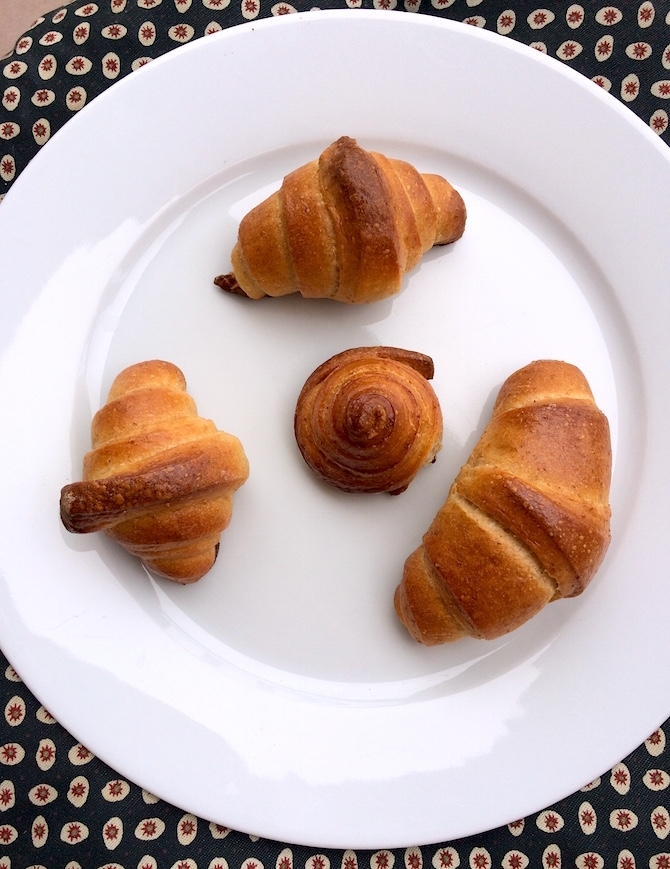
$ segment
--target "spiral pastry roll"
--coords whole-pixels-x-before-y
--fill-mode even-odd
[[[216,558],[221,534],[231,521],[233,493],[248,479],[249,464],[239,439],[216,428],[215,423],[199,416],[193,398],[187,393],[184,374],[170,362],[155,360],[134,364],[120,373],[112,385],[107,402],[94,416],[91,427],[92,450],[83,458],[83,480],[63,487],[60,500],[61,520],[69,532],[80,533],[103,531],[146,565],[152,572],[182,584],[194,582],[210,570]]]
[[[423,466],[434,461],[441,446],[443,427],[441,410],[436,395],[429,381],[434,375],[433,359],[420,353],[391,347],[364,347],[345,351],[332,357],[313,372],[302,389],[297,402],[294,420],[295,437],[305,462],[320,479],[344,492],[401,494]]]

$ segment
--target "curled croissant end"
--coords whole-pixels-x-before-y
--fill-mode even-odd
[[[182,584],[198,581],[215,564],[221,533],[231,521],[233,493],[248,479],[248,460],[238,438],[217,429],[214,423],[199,416],[181,370],[169,362],[155,360],[134,364],[120,373],[113,383],[106,403],[94,416],[91,427],[92,449],[83,459],[83,480],[63,487],[60,500],[61,520],[69,532],[86,533],[102,530],[143,562],[150,571]]]
[[[453,243],[465,232],[466,210],[462,197],[442,176],[419,173],[411,164],[362,149],[355,140],[344,136],[328,147],[318,158],[286,176],[280,189],[242,218],[232,257],[233,273],[217,277],[214,282],[223,289],[257,299],[267,295],[280,296],[298,292],[306,298],[329,298],[348,303],[368,303],[394,295],[400,291],[404,274],[413,269],[432,246]]]
[[[364,347],[346,351],[333,357],[316,369],[305,383],[297,401],[294,423],[296,441],[306,463],[320,479],[346,492],[401,494],[423,466],[434,461],[441,445],[443,427],[440,407],[434,391],[428,380],[433,377],[433,359],[420,353],[389,347]]]
[[[414,639],[428,646],[449,642],[468,636],[492,640],[518,628],[552,600],[579,595],[593,578],[605,555],[610,541],[610,506],[611,450],[608,420],[595,404],[589,385],[580,370],[564,362],[541,360],[532,363],[511,375],[500,390],[490,422],[452,486],[446,500],[423,539],[422,545],[406,560],[402,581],[395,593],[395,611]]]

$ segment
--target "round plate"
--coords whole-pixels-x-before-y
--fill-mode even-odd
[[[662,625],[670,619],[665,532],[668,526],[668,352],[670,248],[670,162],[667,149],[628,109],[557,61],[478,29],[419,15],[350,11],[310,13],[251,23],[184,46],[118,82],[60,130],[19,178],[0,208],[3,247],[0,394],[6,417],[0,436],[0,642],[30,688],[69,731],[120,773],[159,796],[204,818],[253,834],[320,847],[384,848],[453,839],[512,821],[573,792],[636,748],[668,715],[670,652]],[[392,601],[405,558],[418,544],[489,416],[496,391],[509,373],[536,358],[561,358],[581,366],[611,424],[614,445],[613,542],[598,577],[580,598],[551,604],[523,628],[496,642],[467,641],[428,650],[413,642],[394,615]],[[290,297],[256,303],[222,294],[211,281],[227,269],[239,219],[293,170],[341,135],[449,178],[467,200],[469,226],[459,243],[430,251],[393,300],[357,307]],[[252,466],[212,571],[195,586],[183,587],[153,577],[103,535],[70,536],[58,521],[59,488],[79,476],[91,419],[121,367],[146,358],[167,358],[182,367],[201,414],[241,438]],[[343,348],[391,343],[432,355],[446,427],[444,449],[401,496],[348,496],[317,483],[301,460],[291,433],[295,399],[314,367]]]

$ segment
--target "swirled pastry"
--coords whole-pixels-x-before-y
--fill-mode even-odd
[[[443,426],[440,405],[429,381],[433,376],[433,361],[423,354],[392,347],[364,347],[343,351],[319,366],[307,380],[300,393],[295,410],[294,427],[297,444],[307,465],[324,481],[346,492],[399,494],[406,489],[422,466],[433,461],[441,447]]]
[[[402,581],[395,593],[395,610],[413,638],[428,646],[469,637],[493,639],[516,629],[553,600],[581,594],[604,559],[610,540],[610,503],[611,450],[608,420],[595,404],[589,385],[579,368],[564,362],[541,359],[509,376],[499,392],[490,422],[452,486],[448,496],[417,549],[406,560]]]
[[[419,173],[411,164],[363,149],[352,139],[344,136],[325,149],[319,158],[285,176],[281,188],[243,217],[231,256],[233,271],[214,280],[223,289],[255,299],[299,292],[305,297],[328,298],[349,303],[373,302],[400,292],[403,275],[413,269],[432,246],[452,243],[463,235],[467,211],[461,196],[441,175]]]
[[[67,485],[61,491],[60,505],[62,522],[70,532],[83,533],[103,530],[132,554],[138,556],[151,571],[180,583],[193,583],[210,570],[216,558],[221,534],[231,521],[233,493],[248,479],[248,462],[239,439],[218,429],[212,421],[198,416],[194,400],[187,392],[184,374],[172,363],[155,360],[136,364],[122,371],[113,382],[106,404],[94,415],[91,428],[92,449],[83,460],[83,481]]]

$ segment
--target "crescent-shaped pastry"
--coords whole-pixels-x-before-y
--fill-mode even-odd
[[[373,302],[399,293],[404,275],[414,268],[430,247],[452,243],[463,235],[467,211],[461,196],[443,177],[435,174],[420,174],[411,164],[363,149],[352,139],[344,136],[325,149],[319,158],[285,176],[281,188],[243,217],[231,256],[233,271],[214,280],[222,289],[257,299],[267,296],[281,296],[297,292],[308,298],[328,298],[349,303]]]
[[[402,581],[395,592],[395,611],[414,639],[429,646],[468,637],[494,639],[518,628],[553,600],[579,595],[593,578],[605,555],[610,541],[610,504],[611,450],[608,420],[596,405],[589,385],[580,369],[562,361],[538,360],[509,376],[499,392],[490,422],[452,486],[448,496],[418,548],[406,560]]]
[[[208,572],[216,560],[221,533],[231,521],[233,493],[248,479],[249,464],[239,439],[218,429],[212,421],[199,417],[192,397],[187,393],[184,375],[173,363],[155,360],[134,364],[120,373],[114,381],[106,403],[94,416],[91,428],[92,449],[83,459],[83,481],[67,485],[61,491],[60,505],[62,522],[71,533],[86,533],[102,530],[131,553],[140,558],[151,571],[180,583],[192,583]]]
[[[391,347],[364,347],[345,351],[331,358],[316,369],[303,386],[296,405],[294,427],[297,444],[307,464],[320,479],[346,492],[399,494],[407,488],[422,466],[433,461],[441,446],[443,426],[440,406],[429,379],[433,377],[433,361],[423,354]]]

